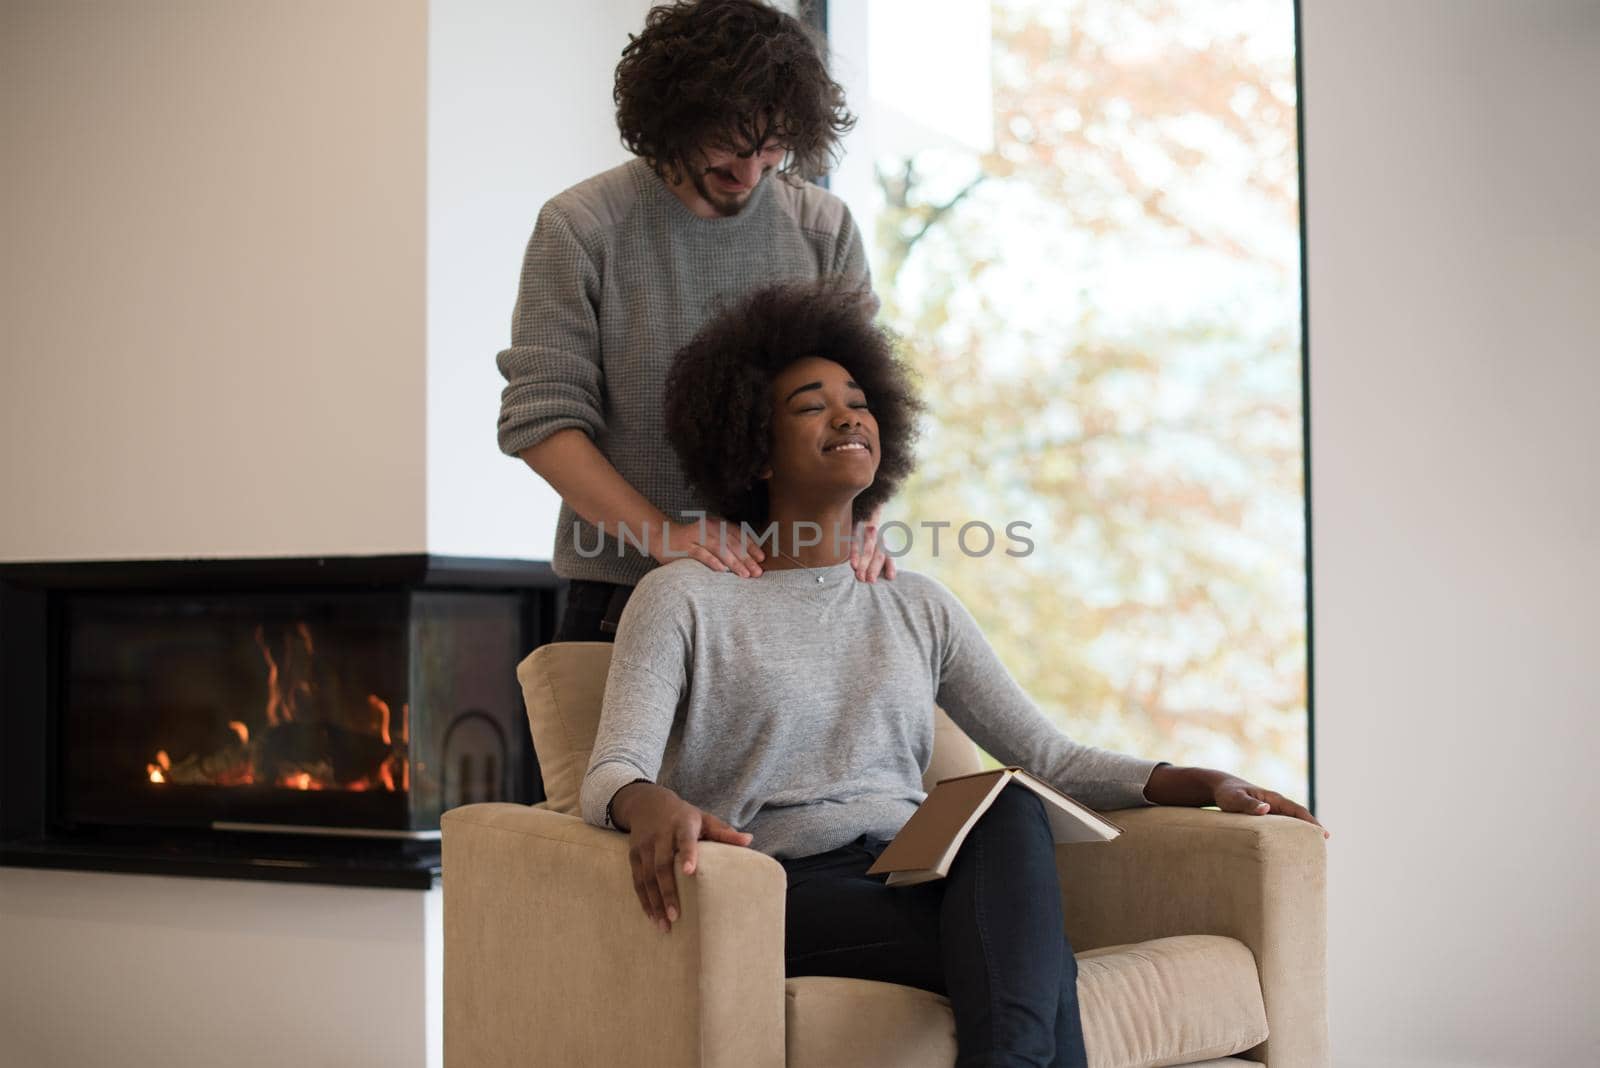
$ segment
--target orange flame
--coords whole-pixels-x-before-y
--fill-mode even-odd
[[[380,736],[384,745],[392,745],[390,730],[391,711],[389,705],[374,694],[368,694],[367,699],[369,706],[379,713],[381,719]]]
[[[255,627],[254,638],[268,667],[268,697],[266,711],[268,726],[276,726],[279,722],[278,712],[281,702],[279,687],[279,668],[265,641],[262,626]]]
[[[313,697],[320,689],[309,676],[315,645],[310,625],[298,620],[283,637],[281,648],[275,656],[263,624],[255,627],[253,636],[267,670],[266,727],[255,732],[295,722],[299,700]],[[322,764],[313,765],[314,770],[293,771],[286,769],[262,780],[284,788],[302,790],[342,789],[359,792],[381,789],[392,791],[410,789],[410,762],[404,751],[396,748],[392,705],[374,693],[365,696],[371,714],[370,727],[390,751],[372,774],[353,782],[337,782],[333,777],[317,778]],[[206,770],[201,780],[191,779],[193,760],[185,762],[184,781],[205,781],[218,786],[250,785],[258,780],[249,761],[241,761],[236,751],[226,757],[227,766],[220,771]],[[170,783],[173,765],[167,750],[159,750],[146,770],[151,783]],[[243,746],[251,745],[252,729],[245,721],[233,720],[226,724]],[[409,745],[409,703],[403,703],[399,712],[399,746]]]

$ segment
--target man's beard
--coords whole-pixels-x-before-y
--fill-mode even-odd
[[[741,194],[727,194],[713,190],[707,179],[706,171],[691,174],[691,182],[698,194],[721,216],[730,217],[739,214],[747,204],[754,191],[766,177],[768,172],[763,171],[755,186]]]

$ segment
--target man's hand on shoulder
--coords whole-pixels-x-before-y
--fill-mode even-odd
[[[857,523],[851,545],[850,561],[858,580],[874,584],[880,576],[892,581],[896,574],[894,559],[886,553],[879,540],[878,535],[882,512],[881,504],[866,521]]]
[[[707,516],[704,520],[666,524],[666,546],[650,544],[651,555],[661,563],[684,558],[695,559],[714,571],[732,571],[741,577],[750,578],[760,576],[765,554],[753,540],[745,537],[743,527],[714,516]]]

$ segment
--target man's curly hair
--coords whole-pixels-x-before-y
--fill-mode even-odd
[[[675,357],[665,385],[665,428],[688,479],[713,514],[760,529],[769,522],[767,482],[757,476],[770,463],[774,380],[787,366],[804,357],[819,356],[843,365],[862,389],[878,427],[879,461],[874,483],[854,500],[854,519],[863,520],[893,495],[913,470],[918,418],[924,408],[892,337],[872,321],[874,303],[869,289],[828,279],[815,283],[791,283],[759,289],[711,320]]]
[[[781,172],[790,177],[809,178],[826,173],[837,157],[839,139],[856,121],[846,108],[843,88],[826,72],[825,47],[802,22],[757,0],[682,0],[650,9],[642,33],[631,35],[615,73],[614,98],[621,141],[631,152],[648,160],[667,181],[678,181],[698,148],[717,147],[742,152],[776,142],[789,150]]]

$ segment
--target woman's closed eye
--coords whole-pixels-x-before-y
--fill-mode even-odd
[[[821,412],[827,409],[823,406],[813,406],[795,410],[795,414],[802,414],[814,412]],[[851,403],[849,407],[860,410],[870,410],[870,405],[861,401],[860,403]]]

